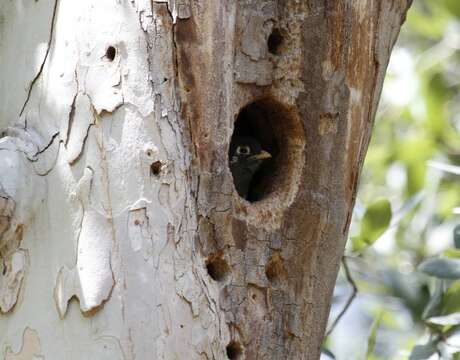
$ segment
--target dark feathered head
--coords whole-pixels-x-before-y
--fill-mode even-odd
[[[240,136],[234,136],[230,145],[229,158],[229,163],[233,178],[236,190],[241,197],[247,198],[252,178],[265,160],[271,158],[271,154],[264,150],[262,148],[259,142],[254,137]]]

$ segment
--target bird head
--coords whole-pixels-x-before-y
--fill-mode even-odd
[[[247,196],[252,178],[265,160],[272,158],[271,154],[264,150],[262,148],[259,142],[255,138],[246,136],[235,136],[230,144],[229,159],[229,163],[236,189],[240,196],[246,198]]]

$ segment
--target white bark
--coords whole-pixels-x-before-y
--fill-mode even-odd
[[[1,295],[0,339],[3,348],[10,348],[7,359],[17,359],[11,354],[28,352],[29,342],[39,342],[40,346],[20,359],[32,359],[32,355],[49,359],[172,359],[200,358],[201,351],[211,357],[223,357],[228,330],[218,319],[216,306],[210,295],[216,291],[208,282],[202,262],[194,257],[193,250],[196,217],[190,204],[187,173],[191,156],[184,149],[176,96],[171,31],[175,5],[154,4],[153,9],[149,2],[83,1],[46,1],[1,2],[1,88],[0,123],[6,135],[0,141],[0,183],[5,194],[4,216],[16,204],[7,235],[2,237],[2,244],[7,243],[2,254],[7,271],[0,279]],[[151,163],[162,162],[159,175],[151,174]],[[110,45],[117,50],[112,62],[105,54]],[[22,236],[14,238],[18,227],[23,227]]]

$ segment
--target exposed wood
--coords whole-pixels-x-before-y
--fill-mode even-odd
[[[192,7],[192,18],[177,23],[176,40],[181,88],[185,88],[185,115],[190,127],[197,161],[199,182],[198,194],[199,238],[204,255],[210,257],[219,252],[232,268],[228,278],[221,282],[219,299],[227,323],[231,324],[231,338],[243,345],[247,359],[278,359],[317,358],[329,309],[329,303],[346,238],[360,171],[367,146],[389,56],[409,5],[408,1],[246,1],[233,2],[215,1],[209,6],[196,5]],[[271,192],[260,201],[253,203],[244,202],[233,192],[229,170],[224,164],[234,121],[242,108],[254,101],[266,111],[266,124],[260,124],[259,132],[266,127],[273,127],[281,150],[274,172]],[[269,53],[266,43],[274,29],[281,39],[275,54]]]

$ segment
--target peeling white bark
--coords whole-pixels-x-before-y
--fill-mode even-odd
[[[211,357],[223,357],[225,350],[219,339],[228,331],[216,319],[217,308],[207,293],[214,291],[201,282],[205,270],[194,265],[193,236],[196,225],[186,177],[191,158],[184,147],[175,94],[174,49],[171,30],[173,22],[190,16],[188,1],[177,1],[151,6],[150,2],[117,2],[109,1],[55,2],[41,1],[26,4],[3,2],[0,9],[2,15],[1,74],[13,87],[2,81],[1,125],[7,136],[0,140],[0,184],[11,201],[2,207],[2,213],[9,222],[1,228],[12,234],[16,223],[24,227],[21,238],[1,237],[13,250],[3,254],[7,271],[0,278],[1,310],[9,315],[0,319],[0,339],[3,344],[14,344],[25,329],[33,328],[33,334],[41,337],[41,347],[30,350],[25,343],[33,342],[27,330],[24,334],[24,348],[20,354],[8,353],[7,359],[31,359],[32,355],[47,358],[97,359],[138,358],[189,358],[190,351]],[[33,18],[39,26],[34,37],[25,33],[22,20]],[[33,66],[16,66],[18,54],[28,61],[33,60]],[[108,58],[106,52],[111,45],[116,50],[114,59]],[[152,163],[159,165],[158,173],[152,174]]]
[[[41,350],[40,341],[38,333],[34,330],[27,327],[24,331],[22,341],[22,345],[20,349],[17,353],[13,353],[12,348],[7,348],[5,360],[34,360],[45,359],[41,354]]]

